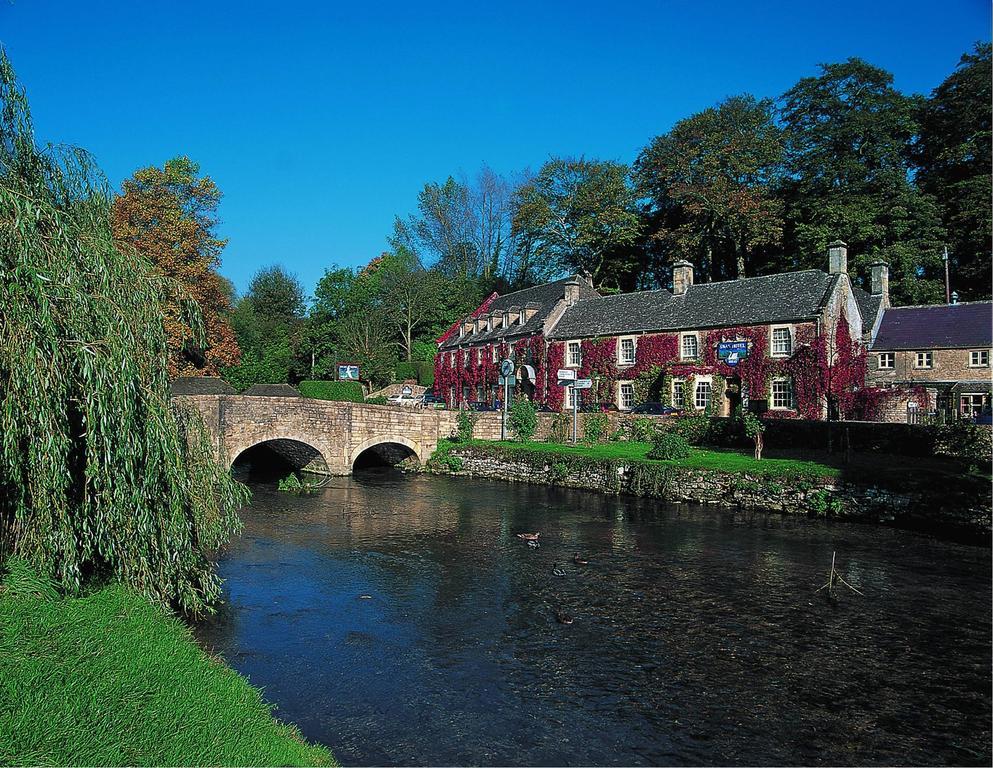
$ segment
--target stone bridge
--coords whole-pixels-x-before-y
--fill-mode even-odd
[[[350,474],[357,458],[368,449],[397,449],[425,461],[437,447],[439,440],[452,434],[456,416],[454,412],[329,401],[297,397],[275,397],[220,394],[216,395],[176,395],[174,401],[189,404],[201,413],[216,447],[218,461],[229,468],[241,454],[257,445],[266,444],[298,468],[334,475]]]

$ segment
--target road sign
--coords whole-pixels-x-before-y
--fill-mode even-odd
[[[358,381],[360,377],[359,367],[355,365],[343,364],[338,364],[338,376],[339,380],[353,380]]]
[[[737,365],[740,360],[745,359],[748,355],[748,341],[723,341],[718,343],[717,349],[718,359],[733,367]]]
[[[501,363],[500,368],[500,372],[502,376],[506,377],[512,374],[514,369],[514,365],[512,361],[508,359],[504,359]]]
[[[574,388],[577,390],[581,390],[588,389],[592,388],[593,383],[591,379],[576,379],[574,382]]]
[[[574,381],[577,377],[575,369],[559,369],[557,372],[557,377],[559,381]]]

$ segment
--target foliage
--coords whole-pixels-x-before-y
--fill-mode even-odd
[[[684,437],[671,431],[661,431],[655,437],[652,448],[645,457],[649,459],[660,460],[676,460],[685,458],[690,455],[690,445]]]
[[[976,44],[974,51],[963,55],[956,70],[935,89],[930,98],[922,103],[918,115],[921,127],[919,140],[914,147],[914,159],[919,169],[917,179],[919,186],[939,202],[943,224],[947,230],[952,288],[965,300],[989,299],[990,293],[992,219],[990,202],[991,178],[991,109],[993,73],[990,42]]]
[[[652,442],[658,430],[658,428],[655,420],[649,417],[639,417],[631,420],[631,439],[641,442]]]
[[[365,399],[364,402],[371,405],[386,405],[388,401],[387,397],[383,396],[377,396],[375,397],[370,397]]]
[[[533,403],[527,399],[519,398],[511,405],[509,412],[510,427],[518,441],[525,442],[530,441],[537,429],[538,422],[536,409]]]
[[[639,190],[651,201],[652,236],[675,258],[691,259],[712,280],[744,277],[746,269],[755,270],[757,249],[778,244],[782,235],[782,202],[776,198],[774,186],[782,171],[784,152],[780,129],[776,125],[772,101],[746,95],[734,97],[676,123],[668,133],[655,138],[640,154],[634,168]]]
[[[141,169],[123,183],[122,193],[114,199],[112,210],[112,232],[117,242],[142,254],[168,281],[169,291],[162,305],[170,353],[169,370],[171,376],[196,375],[218,375],[221,368],[238,363],[240,350],[230,323],[230,285],[216,273],[225,241],[216,237],[217,207],[222,195],[212,179],[199,176],[199,167],[187,157],[177,157],[165,163],[164,168],[150,167]],[[195,301],[201,309],[204,335],[198,340],[191,325],[184,320],[183,303],[186,299]]]
[[[244,353],[239,364],[222,370],[222,377],[240,392],[245,390],[256,384],[277,384],[289,382],[293,365],[293,354],[288,338],[278,338],[257,348]]]
[[[0,590],[0,656],[3,660],[4,712],[0,719],[0,765],[335,765],[334,759],[324,747],[307,745],[296,729],[273,718],[272,708],[246,679],[208,655],[199,646],[185,625],[120,585],[110,585],[83,598],[54,600],[51,585],[25,592],[25,583],[45,584],[37,574],[15,577],[14,563]]]
[[[555,270],[588,271],[597,284],[607,278],[608,257],[618,249],[633,244],[640,234],[641,224],[635,208],[635,194],[627,179],[628,169],[617,162],[556,158],[546,162],[532,181],[518,190],[515,200],[513,230],[521,241],[528,243],[535,259],[555,265]]]
[[[696,446],[703,444],[707,441],[710,428],[710,420],[703,412],[693,411],[681,416],[669,427],[668,431],[682,437],[688,444]]]
[[[153,600],[192,612],[204,611],[220,594],[219,583],[206,551],[222,545],[239,525],[236,512],[248,493],[217,465],[211,444],[197,415],[170,407],[168,377],[169,344],[161,308],[169,294],[162,278],[141,254],[120,251],[111,231],[110,194],[81,151],[42,152],[35,146],[26,102],[5,56],[0,52],[0,362],[4,385],[0,394],[0,563],[13,556],[23,558],[65,590],[78,591],[89,576],[112,576]],[[196,314],[191,306],[185,321],[196,328]]]
[[[300,393],[305,397],[323,400],[352,402],[359,403],[365,402],[364,392],[360,383],[352,381],[312,381],[306,380],[301,382],[296,386]]]
[[[478,415],[474,412],[466,410],[460,410],[457,416],[456,427],[456,439],[460,442],[467,442],[473,439],[473,435],[476,424],[478,420]]]
[[[281,478],[278,483],[278,491],[300,494],[314,493],[317,489],[316,484],[307,479],[303,479],[296,473],[291,473],[284,478]]]
[[[808,509],[816,515],[821,517],[834,516],[840,513],[843,508],[841,501],[830,493],[827,489],[816,489],[809,493],[806,500]]]
[[[585,414],[583,420],[583,441],[588,444],[595,444],[604,442],[608,434],[609,428],[609,419],[607,415],[603,413],[595,413],[591,414]]]
[[[935,425],[927,428],[933,431],[934,454],[960,459],[973,468],[985,467],[989,469],[991,458],[991,446],[990,431],[965,419],[958,419],[942,425]]]

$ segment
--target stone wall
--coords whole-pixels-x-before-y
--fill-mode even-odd
[[[988,544],[991,527],[990,497],[975,494],[975,490],[911,486],[900,491],[873,485],[859,485],[829,478],[805,477],[775,477],[612,460],[598,461],[565,455],[546,455],[537,461],[485,446],[465,446],[452,449],[447,462],[433,462],[432,471],[515,482],[526,482],[657,498],[672,503],[703,503],[795,514],[889,524],[931,531]]]

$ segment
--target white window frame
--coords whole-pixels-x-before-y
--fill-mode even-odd
[[[525,311],[526,310],[522,309],[519,312],[519,317],[518,324],[521,325],[525,324],[526,321],[525,316]]]
[[[619,338],[617,344],[617,359],[618,365],[623,365],[625,366],[632,365],[636,362],[637,344],[637,338],[633,336],[628,336]],[[631,342],[631,360],[625,359],[622,351],[625,342]]]
[[[499,361],[499,350],[498,345],[495,344],[491,346],[491,362],[496,363]]]
[[[694,379],[693,392],[693,405],[694,409],[702,411],[713,403],[713,383],[711,377],[702,377]],[[703,405],[698,405],[700,388],[702,384],[707,384],[707,396]]]
[[[483,347],[476,347],[476,359],[477,365],[481,365],[483,360]]]
[[[581,341],[577,340],[571,340],[566,342],[566,353],[565,368],[580,368],[582,364],[582,354]],[[573,363],[572,360],[572,348],[574,344],[576,346],[577,354],[577,362]]]
[[[772,379],[770,383],[769,400],[769,406],[770,410],[793,410],[795,407],[795,394],[792,380],[787,377],[778,377]],[[789,396],[788,404],[776,404],[776,384],[787,384]]]
[[[877,354],[877,366],[878,370],[895,370],[895,352],[881,352]],[[884,365],[884,358],[889,363]]]
[[[985,405],[989,403],[989,394],[982,392],[964,392],[959,395],[959,412],[964,415],[971,417],[981,414]],[[963,409],[963,400],[969,397],[970,404],[968,412]],[[979,398],[979,403],[978,408],[974,405],[972,398]]]
[[[791,326],[787,325],[781,325],[770,327],[770,357],[781,358],[786,358],[791,356],[793,352],[793,331]],[[775,336],[777,331],[783,330],[787,331],[787,340],[788,348],[786,352],[776,351],[776,341]]]
[[[627,380],[618,381],[617,394],[617,405],[619,410],[626,411],[633,409],[635,405],[635,398],[636,396],[633,381]],[[624,403],[624,388],[629,386],[630,390],[631,401],[628,405]]]
[[[989,358],[989,350],[972,350],[969,354],[969,360],[968,367],[973,368],[986,368],[990,367]]]
[[[933,364],[934,360],[932,351],[915,351],[914,368],[923,370],[928,369],[933,369]],[[927,363],[921,364],[922,356],[926,356]]]
[[[454,350],[450,352],[450,366],[455,366],[456,362],[456,353]]]
[[[671,386],[672,388],[670,400],[673,408],[686,408],[685,391],[684,389],[686,380],[682,378],[673,378]],[[677,404],[677,391],[679,394],[679,401]]]
[[[573,400],[577,397],[579,398],[578,402],[580,407],[582,406],[582,396],[581,391],[570,385],[566,389],[564,401],[564,408],[569,411],[573,410]]]
[[[692,360],[699,359],[700,353],[699,335],[695,332],[685,333],[680,334],[680,360]],[[690,356],[685,354],[686,350],[685,343],[688,338],[694,338],[694,344],[695,354]]]

